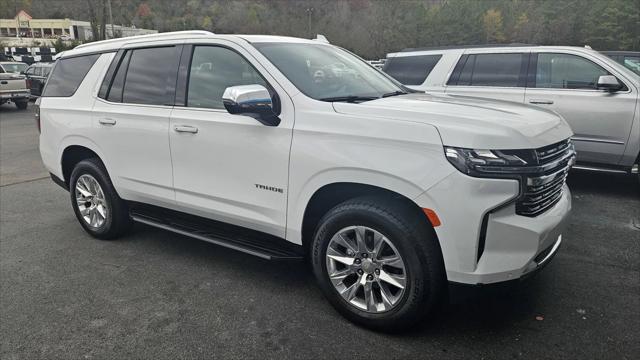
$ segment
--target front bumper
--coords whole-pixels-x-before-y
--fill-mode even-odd
[[[467,284],[487,284],[519,279],[540,268],[548,262],[558,250],[571,208],[571,196],[568,187],[564,184],[561,198],[555,205],[540,215],[533,217],[516,215],[514,199],[519,195],[518,181],[514,180],[473,178],[460,173],[453,173],[447,178],[424,193],[415,200],[419,206],[430,208],[437,213],[441,221],[441,225],[435,228],[441,246],[448,279],[451,282]]]

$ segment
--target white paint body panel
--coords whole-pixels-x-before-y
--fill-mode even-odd
[[[570,205],[568,194],[550,211],[535,218],[524,220],[508,207],[492,215],[486,253],[514,256],[509,262],[497,258],[486,264],[476,260],[480,224],[485,213],[517,195],[517,181],[473,178],[463,175],[445,159],[443,145],[473,148],[513,149],[542,147],[565,139],[572,134],[566,123],[554,113],[508,102],[499,102],[463,97],[416,94],[381,99],[358,104],[321,102],[305,96],[251,45],[250,41],[291,41],[306,43],[312,41],[302,39],[181,33],[165,35],[164,41],[227,45],[245,56],[273,87],[282,101],[281,124],[277,127],[265,127],[251,117],[231,114],[221,110],[108,103],[96,95],[113,53],[103,54],[89,72],[74,96],[67,98],[41,98],[42,133],[39,144],[43,161],[50,172],[62,179],[61,159],[65,148],[72,145],[84,146],[92,150],[103,160],[118,192],[124,199],[149,203],[242,226],[282,237],[295,244],[303,244],[302,225],[306,208],[313,195],[325,186],[337,183],[354,183],[376,186],[404,196],[419,206],[434,209],[443,223],[436,228],[449,280],[470,283],[503,281],[523,274],[533,256],[546,245],[547,235],[560,229]],[[160,41],[158,36],[92,44],[67,52],[63,56],[138,46]],[[198,127],[198,133],[179,133],[172,130],[179,125]],[[282,193],[256,188],[256,183],[283,189]],[[115,118],[116,125],[102,125],[100,119]]]

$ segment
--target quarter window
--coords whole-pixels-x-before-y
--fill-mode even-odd
[[[535,87],[540,88],[586,89],[597,89],[597,82],[600,75],[609,75],[609,72],[591,61],[576,55],[549,53],[540,53],[537,60]]]
[[[442,55],[421,55],[419,56],[406,56],[392,57],[387,60],[383,69],[384,73],[385,72],[403,84],[408,85],[422,85],[430,73],[442,57]]]
[[[241,55],[227,48],[212,46],[196,46],[194,50],[189,75],[187,102],[187,106],[218,109],[224,109],[222,98],[224,92],[227,87],[242,85],[258,84],[268,87],[265,81],[255,69]]]
[[[172,105],[174,100],[176,83],[176,77],[179,59],[179,55],[178,47],[168,47],[148,48],[136,49],[131,52],[128,68],[124,82],[124,86],[122,96],[122,101],[126,103],[131,103],[157,105]]]
[[[113,102],[122,102],[122,97],[124,85],[125,78],[129,61],[131,55],[131,51],[128,51],[122,59],[119,64],[114,78],[107,93],[106,100]]]
[[[43,97],[69,97],[74,94],[86,75],[100,55],[96,54],[94,55],[82,56],[63,59],[58,60],[43,92]]]
[[[502,53],[500,54],[473,54],[466,57],[463,56],[460,61],[465,63],[459,63],[456,69],[460,73],[452,75],[452,79],[447,85],[477,86],[504,87],[524,87],[524,76],[526,65],[526,54],[518,53]],[[453,80],[455,76],[457,79]]]

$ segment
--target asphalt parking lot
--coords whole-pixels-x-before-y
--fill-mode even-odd
[[[354,326],[335,312],[322,296],[306,266],[298,263],[272,263],[206,243],[140,225],[124,239],[109,242],[94,240],[83,231],[72,213],[67,193],[51,182],[41,163],[37,147],[37,132],[31,110],[19,111],[7,104],[0,107],[0,359],[64,358],[69,359],[126,358],[352,358],[391,359],[406,358],[437,359],[637,359],[640,354],[640,187],[634,178],[577,172],[569,176],[574,208],[560,252],[544,270],[526,282],[503,289],[482,289],[472,296],[447,307],[435,321],[403,334],[380,334]]]

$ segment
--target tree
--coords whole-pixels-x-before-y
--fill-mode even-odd
[[[505,41],[505,37],[503,31],[502,15],[500,11],[494,9],[490,9],[486,11],[483,17],[483,25],[486,41],[488,43],[499,43]]]

